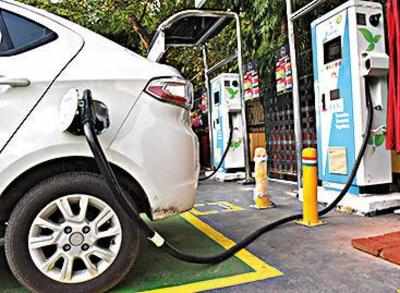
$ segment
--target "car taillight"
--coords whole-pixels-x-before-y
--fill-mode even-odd
[[[193,87],[190,81],[187,81],[183,79],[175,78],[161,78],[159,79],[155,79],[150,82],[146,88],[146,92],[152,96],[162,101],[182,107],[189,110],[192,106],[193,100]]]

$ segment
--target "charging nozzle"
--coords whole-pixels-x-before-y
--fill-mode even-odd
[[[234,114],[237,114],[241,112],[239,111],[229,111],[228,115],[229,123],[229,128],[232,129],[233,129],[233,118]]]
[[[362,62],[363,66],[361,71],[363,76],[376,77],[385,77],[388,75],[389,67],[389,56],[385,53],[377,53],[365,52],[363,53],[362,54]]]
[[[387,78],[389,70],[389,57],[386,53],[366,52],[362,54],[362,65],[361,72],[365,79],[366,95],[370,95],[373,106],[376,111],[383,111],[385,108],[386,102],[387,90]]]
[[[63,98],[59,107],[59,127],[61,131],[69,132],[74,135],[83,135],[83,127],[87,122],[91,122],[97,135],[100,134],[110,127],[110,121],[108,108],[104,103],[93,99],[92,94],[90,90],[85,90],[82,95],[78,89],[70,89]]]

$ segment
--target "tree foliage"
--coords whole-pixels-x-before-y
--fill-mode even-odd
[[[149,39],[155,31],[158,25],[170,15],[180,10],[194,7],[194,0],[65,0],[53,5],[49,0],[22,0],[23,2],[49,11],[71,20],[111,39],[145,56]],[[283,0],[209,0],[206,8],[219,9],[241,9],[243,44],[243,50],[246,60],[256,60],[260,66],[261,72],[268,72],[273,55],[280,46],[284,43],[286,38],[285,29],[285,8]],[[197,83],[202,81],[203,77],[200,73],[203,67],[203,63],[200,51],[191,49],[175,49],[169,53],[167,61],[180,69],[185,76],[192,79]],[[210,44],[210,50],[209,63],[213,63],[232,53],[236,45],[234,30],[228,30],[224,32]]]

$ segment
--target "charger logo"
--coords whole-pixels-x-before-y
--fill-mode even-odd
[[[229,96],[229,99],[235,99],[238,93],[239,93],[239,89],[230,88],[226,88],[226,90]]]
[[[375,49],[376,43],[377,45],[382,38],[382,35],[379,34],[375,35],[370,31],[366,28],[360,28],[359,30],[363,36],[364,38],[368,43],[367,51],[372,51]]]
[[[232,150],[236,150],[239,149],[242,143],[242,139],[238,139],[234,141],[232,141],[231,146],[230,146]]]

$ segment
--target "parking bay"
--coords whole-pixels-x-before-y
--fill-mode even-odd
[[[280,276],[282,273],[246,250],[242,250],[234,258],[217,265],[201,265],[184,263],[171,257],[155,247],[150,242],[146,242],[143,251],[134,268],[127,277],[113,292],[123,293],[138,292],[164,293],[169,292],[197,292],[227,287]],[[201,255],[213,255],[235,244],[235,243],[201,220],[191,212],[159,222],[153,226],[172,242],[189,253]],[[3,255],[0,262],[0,292],[27,292],[13,277],[8,269]]]

